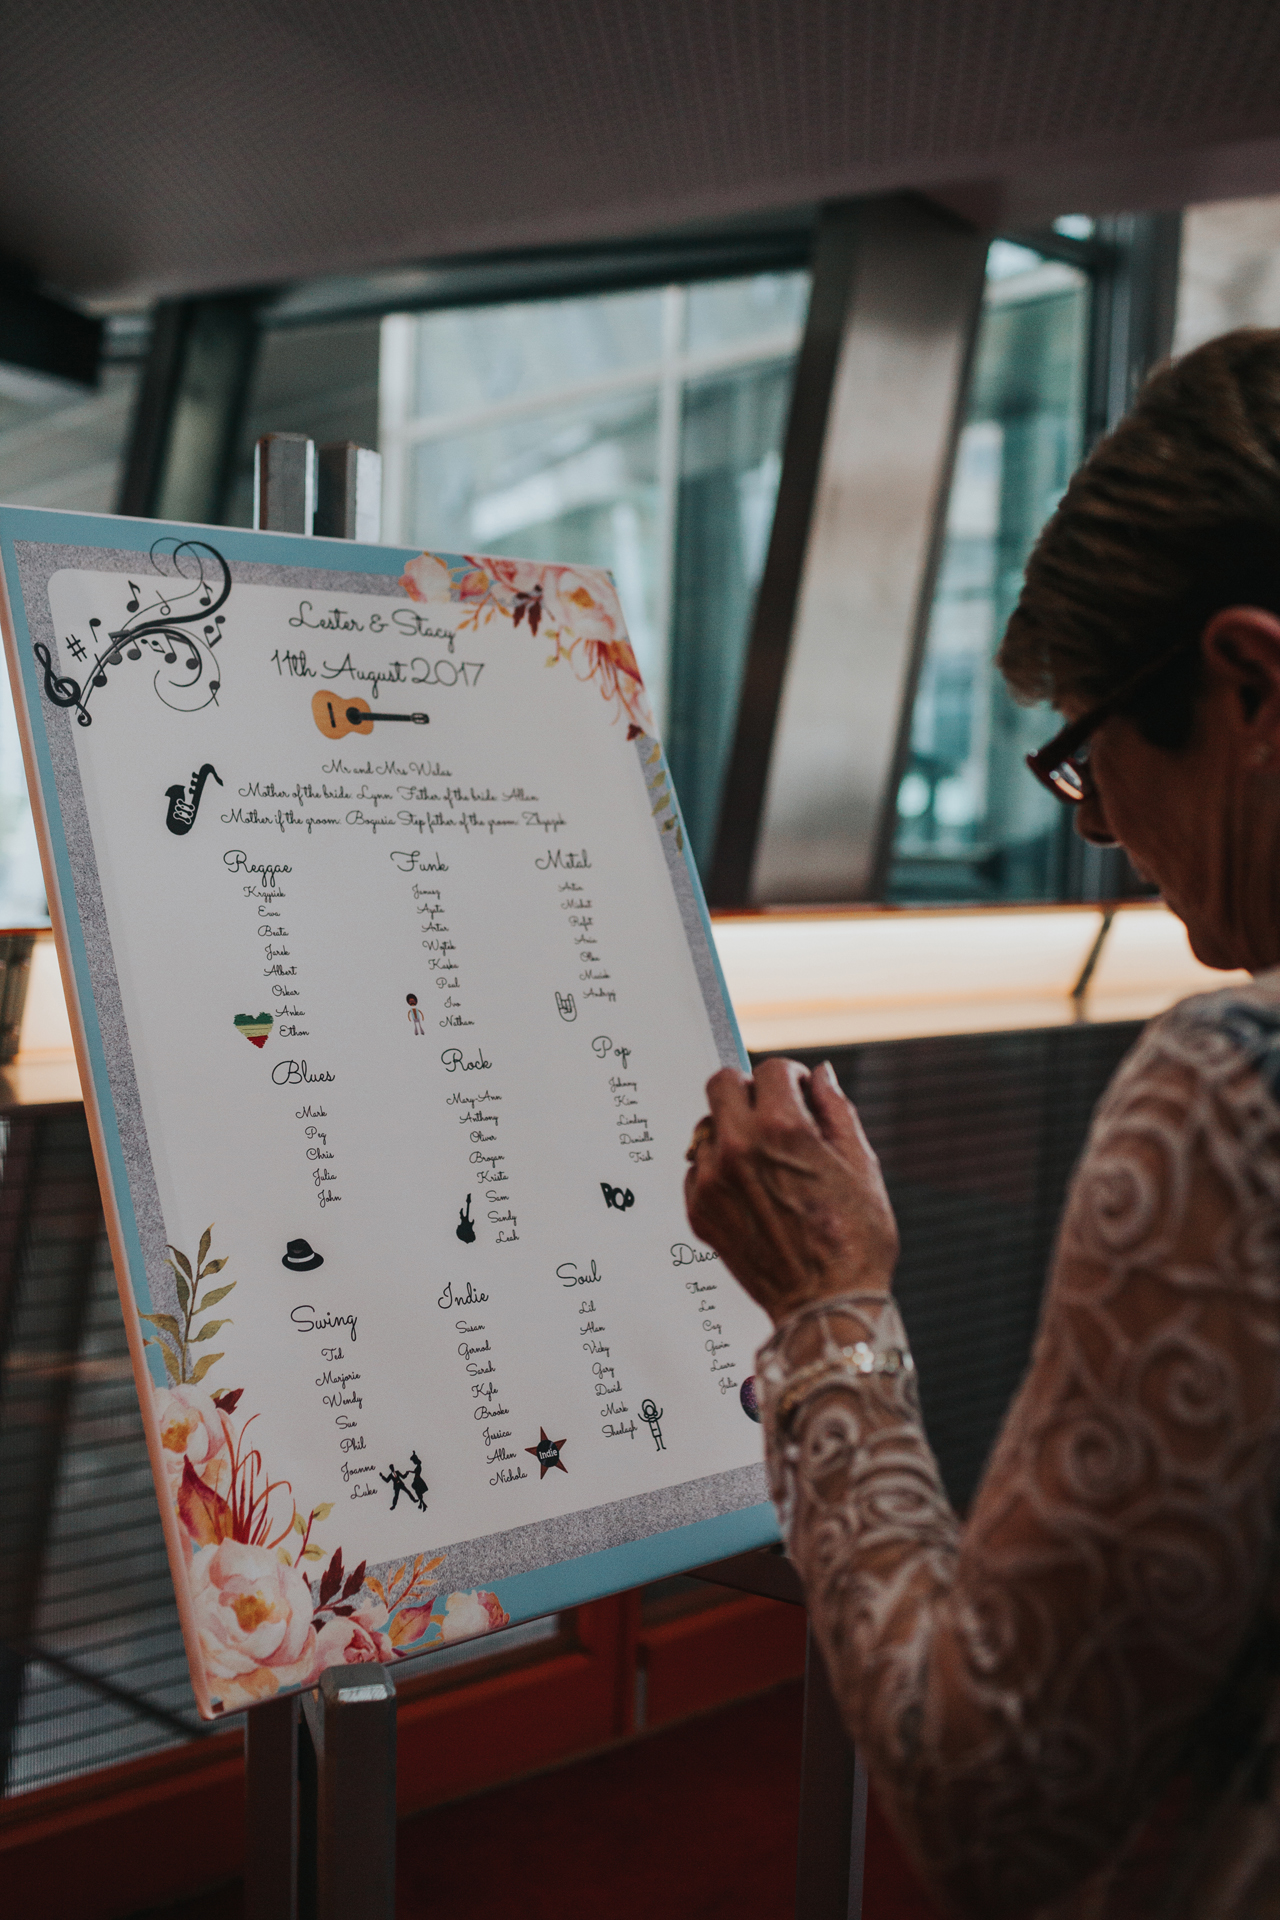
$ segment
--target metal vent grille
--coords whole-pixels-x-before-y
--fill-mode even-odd
[[[0,1604],[0,1752],[7,1761],[4,1791],[13,1794],[125,1759],[200,1732],[192,1698],[83,1113],[74,1107],[51,1116],[22,1117],[11,1123],[0,1198],[0,1219],[9,1229],[11,1265],[0,1281],[10,1287],[0,1406]]]
[[[812,1065],[829,1056],[880,1158],[900,1227],[901,1254],[895,1285],[915,1356],[928,1434],[952,1500],[962,1508],[970,1499],[1006,1408],[1025,1371],[1066,1187],[1085,1139],[1093,1106],[1142,1027],[1122,1024],[886,1042],[795,1056]]]

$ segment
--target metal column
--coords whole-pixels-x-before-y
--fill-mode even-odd
[[[820,224],[810,314],[798,367],[773,531],[757,604],[708,890],[715,905],[850,901],[874,897],[884,871],[905,734],[923,642],[983,284],[987,236],[917,197],[895,197],[831,207]]]

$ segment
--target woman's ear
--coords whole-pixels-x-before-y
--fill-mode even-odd
[[[1244,606],[1225,608],[1210,618],[1202,637],[1202,652],[1209,674],[1229,695],[1228,710],[1234,713],[1240,731],[1255,741],[1262,738],[1280,745],[1280,618],[1264,609]]]

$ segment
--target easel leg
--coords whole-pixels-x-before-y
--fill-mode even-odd
[[[261,1703],[247,1711],[245,1733],[246,1783],[245,1920],[295,1920],[297,1901],[297,1732],[298,1708],[295,1696]]]
[[[330,1668],[321,1677],[318,1699],[308,1703],[308,1724],[314,1729],[319,1721],[319,1738],[313,1737],[318,1768],[315,1920],[394,1920],[395,1891],[396,1707],[394,1683],[386,1669],[373,1662]]]
[[[843,1726],[811,1625],[807,1639],[796,1920],[861,1920],[867,1789],[866,1772]]]

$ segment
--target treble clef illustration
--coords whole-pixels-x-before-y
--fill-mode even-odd
[[[78,709],[77,716],[78,724],[91,725],[91,717],[83,707],[80,684],[72,678],[59,675],[56,671],[48,646],[41,642],[36,642],[33,650],[36,658],[44,673],[44,688],[46,696],[53,704],[61,707]]]
[[[186,834],[194,823],[205,784],[210,776],[221,786],[223,782],[211,763],[205,763],[191,776],[189,796],[180,784],[174,784],[166,790],[168,802],[166,825],[169,831],[177,835]]]
[[[32,649],[44,675],[44,693],[54,706],[75,709],[78,725],[91,726],[90,702],[96,689],[107,685],[108,669],[141,659],[146,648],[161,657],[152,684],[158,698],[174,711],[192,712],[216,702],[221,683],[214,649],[222,637],[224,618],[221,612],[233,588],[230,570],[223,556],[206,542],[163,536],[150,549],[152,565],[168,586],[173,579],[182,583],[182,591],[158,591],[150,606],[142,606],[143,588],[130,579],[126,624],[108,631],[102,646],[102,619],[89,619],[90,645],[100,647],[83,683],[57,672],[48,646],[38,641]],[[77,659],[85,658],[85,643],[72,636],[68,643]],[[195,600],[189,611],[174,611],[179,603]],[[217,570],[220,585],[212,585],[210,561]],[[177,648],[186,649],[180,663]],[[178,674],[164,672],[177,667]]]

